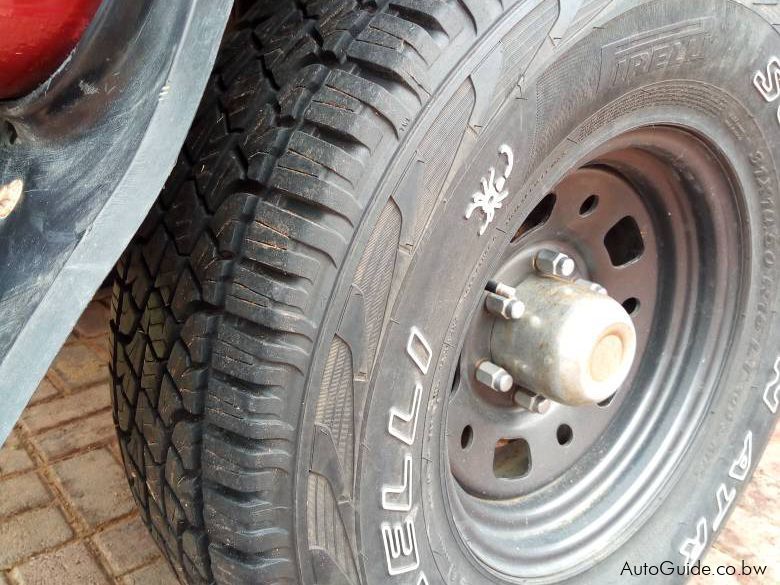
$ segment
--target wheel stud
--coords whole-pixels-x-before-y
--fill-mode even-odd
[[[523,314],[525,310],[525,304],[518,300],[513,298],[508,298],[495,293],[488,292],[485,301],[485,307],[490,313],[501,318],[511,320],[519,319]]]
[[[571,277],[577,267],[573,259],[564,253],[549,249],[542,249],[537,254],[534,261],[534,265],[537,271],[544,275],[566,278]]]
[[[551,402],[544,397],[530,392],[523,389],[517,389],[513,396],[514,401],[517,405],[522,407],[531,412],[539,414],[544,414],[549,410]]]
[[[509,299],[517,299],[517,293],[516,288],[510,286],[506,284],[499,281],[490,281],[486,287],[488,292],[492,292],[499,296]]]
[[[476,372],[476,377],[479,382],[496,391],[504,393],[510,391],[514,384],[513,377],[505,370],[499,366],[489,361],[483,361],[478,366]]]

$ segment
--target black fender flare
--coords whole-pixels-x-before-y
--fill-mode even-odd
[[[0,220],[0,445],[6,438],[78,318],[142,222],[175,163],[209,78],[232,5],[232,0],[141,0],[134,2],[104,2],[79,44],[58,71],[32,94],[12,102],[0,102],[0,186],[20,178],[24,183],[22,198],[8,217]]]

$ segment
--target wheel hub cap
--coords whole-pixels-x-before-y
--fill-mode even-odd
[[[595,292],[583,284],[547,277],[531,275],[517,287],[517,296],[525,304],[525,311],[519,319],[496,319],[491,341],[491,353],[494,362],[504,368],[522,388],[560,403],[574,406],[599,403],[610,397],[617,391],[628,375],[636,352],[636,332],[630,317],[622,306],[606,294]]]

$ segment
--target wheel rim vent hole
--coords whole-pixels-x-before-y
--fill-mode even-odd
[[[605,235],[604,240],[604,244],[610,258],[612,265],[616,267],[623,266],[638,259],[644,251],[644,243],[639,226],[634,218],[630,216],[626,216],[617,222]]]
[[[623,302],[622,305],[626,312],[630,315],[635,315],[638,311],[640,307],[640,301],[634,297],[630,297]]]
[[[473,429],[470,425],[466,425],[463,430],[461,436],[460,444],[462,449],[468,449],[472,445],[474,437]]]
[[[530,213],[512,239],[513,243],[523,236],[545,224],[549,219],[552,214],[557,199],[555,193],[550,193],[542,199],[542,200]]]
[[[573,433],[572,429],[569,425],[565,424],[561,424],[557,429],[556,433],[556,437],[559,445],[563,446],[567,445],[571,443],[573,439]]]
[[[493,465],[494,477],[502,479],[518,479],[528,475],[531,469],[531,456],[530,447],[527,441],[521,438],[514,439],[502,439],[497,442],[495,447]]]
[[[579,210],[580,216],[585,216],[589,215],[595,211],[599,203],[599,199],[597,195],[593,194],[586,198],[582,204]]]

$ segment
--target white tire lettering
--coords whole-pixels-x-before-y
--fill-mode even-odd
[[[775,362],[773,367],[774,375],[772,379],[766,384],[763,395],[763,400],[766,405],[772,414],[777,414],[780,403],[780,357],[778,357]]]
[[[417,327],[412,327],[406,349],[408,354],[421,371],[423,375],[427,375],[433,355],[431,347],[420,331]],[[423,353],[420,352],[421,348]]]
[[[735,488],[727,488],[725,484],[720,484],[716,493],[716,499],[718,508],[718,512],[713,520],[712,531],[717,532],[735,499],[737,492]]]
[[[392,576],[403,574],[416,570],[419,566],[419,558],[414,524],[412,519],[408,517],[403,522],[389,523],[382,523],[381,530],[385,550],[388,573]]]
[[[754,85],[765,100],[770,103],[776,100],[780,97],[780,58],[773,56],[770,59],[766,67],[766,73],[758,71],[754,74],[753,81]]]
[[[423,388],[419,374],[424,376],[428,373],[433,357],[433,350],[421,331],[416,327],[411,327],[409,337],[406,343],[406,352],[419,371],[408,410],[394,406],[389,409],[388,434],[412,448],[412,452],[402,451],[401,474],[400,484],[395,479],[381,486],[381,506],[385,512],[406,514],[401,521],[385,521],[380,524],[380,532],[385,553],[387,570],[391,577],[415,571],[419,568],[420,562],[414,522],[413,505],[414,465],[413,452],[423,393]],[[428,580],[424,573],[420,572],[417,576],[416,585],[429,585]]]
[[[696,528],[696,533],[695,537],[687,539],[684,541],[679,551],[683,556],[685,560],[685,564],[695,564],[700,558],[707,545],[708,539],[708,527],[706,518],[703,517],[698,520]]]
[[[382,489],[382,506],[385,510],[392,511],[409,512],[412,507],[413,465],[413,460],[411,455],[407,454],[404,458],[403,467],[403,479],[401,485],[397,486],[385,485]]]
[[[755,72],[753,79],[753,84],[766,102],[771,103],[775,102],[780,96],[780,58],[773,56],[770,59],[766,67],[766,72],[760,71]],[[780,108],[779,106],[775,115],[780,125]]]
[[[729,476],[737,481],[744,482],[750,470],[752,462],[752,431],[748,431],[743,442],[743,448],[740,454],[733,463],[729,472]]]
[[[388,430],[389,434],[398,439],[407,445],[412,446],[415,440],[417,421],[419,414],[422,395],[422,386],[418,382],[415,386],[414,393],[410,410],[406,412],[395,407],[391,408],[389,417]]]

